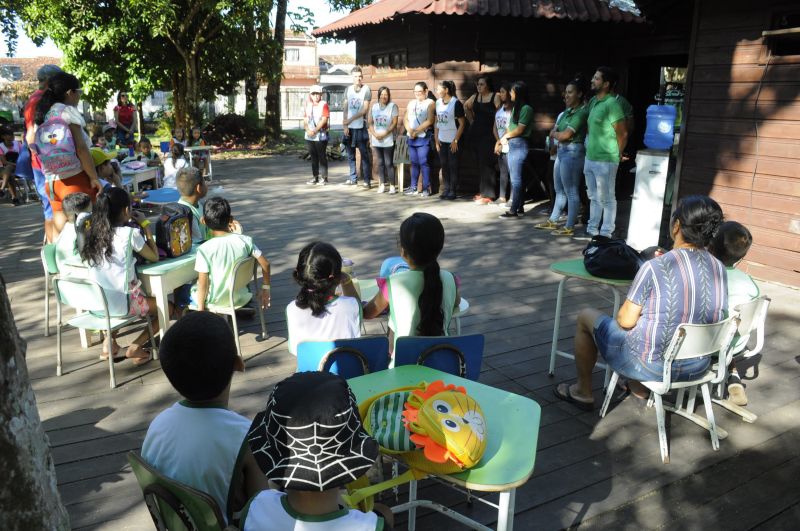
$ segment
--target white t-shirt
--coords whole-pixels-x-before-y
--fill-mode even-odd
[[[455,97],[451,97],[450,101],[446,103],[441,99],[436,100],[436,126],[438,130],[438,141],[446,143],[452,143],[456,136],[458,128],[455,112],[456,105],[458,101]]]
[[[361,306],[360,301],[353,297],[341,296],[333,299],[326,305],[327,313],[315,318],[310,309],[300,309],[293,300],[288,305],[286,311],[288,331],[288,349],[291,354],[297,355],[297,345],[304,341],[319,341],[356,338],[360,337],[361,329]]]
[[[347,118],[351,117],[360,112],[365,102],[369,102],[371,99],[371,91],[367,85],[363,85],[359,91],[356,91],[352,85],[346,89],[345,96],[348,109]],[[351,129],[359,129],[365,127],[364,116],[363,116],[351,121],[347,127]]]
[[[110,314],[115,316],[128,315],[128,301],[129,281],[136,279],[135,262],[132,253],[141,251],[145,244],[145,239],[137,229],[127,226],[115,227],[112,242],[112,254],[110,258],[105,260],[99,265],[89,267],[88,274],[89,278],[97,282],[103,289],[107,299]]]
[[[6,144],[0,141],[0,151],[4,155],[10,152],[21,153],[22,151],[22,144],[19,140],[14,140],[11,147],[6,146]]]
[[[163,187],[176,188],[176,179],[177,173],[180,169],[188,166],[188,162],[183,157],[174,162],[173,157],[168,157],[164,162],[163,166],[164,168]]]
[[[495,126],[498,138],[502,138],[506,131],[513,109],[506,109],[502,106],[497,111],[495,115]],[[503,144],[501,147],[501,153],[509,153],[508,144]]]
[[[197,407],[185,402],[178,402],[159,414],[150,424],[141,451],[143,459],[164,475],[208,494],[214,498],[227,521],[228,511],[228,497],[233,476],[238,467],[237,461],[251,423],[247,418],[222,407]]]
[[[86,124],[83,116],[77,108],[73,106],[55,102],[45,116],[45,120],[54,115],[59,116],[62,120],[68,124],[72,124],[80,126],[85,143],[87,147],[91,145],[91,140],[86,131]]]
[[[375,132],[382,134],[388,130],[391,125],[393,119],[398,116],[398,108],[394,103],[390,102],[383,108],[379,102],[372,105],[371,113]],[[394,135],[392,133],[380,141],[371,135],[371,147],[390,147],[394,145]]]
[[[435,102],[429,98],[425,98],[423,101],[415,100],[408,104],[407,111],[408,122],[412,128],[416,129],[426,121],[428,117],[428,111],[431,105],[435,105]],[[426,136],[426,132],[424,131],[416,135],[416,138],[423,138]]]
[[[303,515],[295,511],[289,504],[285,493],[274,490],[264,490],[252,498],[243,512],[241,525],[242,531],[345,531],[378,531],[383,529],[383,519],[373,512],[365,513],[358,510],[343,508],[337,511],[323,515]]]

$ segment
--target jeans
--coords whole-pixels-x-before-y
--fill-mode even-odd
[[[524,202],[523,193],[523,167],[528,154],[529,148],[527,139],[522,137],[515,137],[508,140],[509,151],[507,157],[511,186],[511,204],[510,212],[520,214],[524,212],[523,206]]]
[[[361,167],[362,179],[364,183],[369,184],[371,180],[371,156],[370,151],[367,146],[369,137],[368,132],[366,128],[349,129],[349,135],[342,138],[347,150],[350,173],[349,178],[351,182],[357,182],[356,161],[356,149],[360,153],[361,159]]]
[[[328,141],[316,141],[306,140],[306,146],[311,159],[312,169],[312,174],[315,180],[320,179],[323,181],[328,181],[328,166],[326,150]]]
[[[570,143],[560,146],[554,167],[554,182],[556,198],[550,220],[552,222],[556,222],[560,213],[566,204],[568,210],[566,228],[573,228],[576,222],[580,206],[579,187],[581,174],[584,165],[585,149],[583,144]]]
[[[395,170],[393,162],[393,156],[395,147],[393,145],[388,147],[372,147],[372,156],[375,161],[378,175],[381,184],[395,185]]]
[[[120,148],[127,148],[134,144],[134,136],[132,132],[125,132],[120,129],[116,130],[117,146]]]
[[[458,152],[453,153],[451,150],[451,143],[440,142],[439,157],[442,169],[442,176],[444,183],[444,189],[441,195],[446,196],[455,197],[458,183]]]
[[[587,225],[587,233],[591,235],[599,234],[611,238],[614,231],[617,205],[615,194],[615,182],[618,162],[603,162],[586,159],[584,165],[584,172],[586,180],[587,191],[590,203],[589,221]],[[602,226],[599,225],[602,218]]]
[[[499,198],[505,199],[509,198],[508,192],[510,180],[509,177],[509,170],[507,157],[507,153],[502,153],[498,156],[499,178]]]
[[[430,142],[428,136],[421,138],[409,138],[408,142],[409,150],[409,156],[411,163],[411,189],[417,189],[418,179],[421,172],[423,183],[423,190],[428,190],[430,187],[430,165],[428,161],[428,157],[430,148]]]

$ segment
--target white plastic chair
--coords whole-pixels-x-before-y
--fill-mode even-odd
[[[55,259],[56,249],[56,244],[44,244],[40,252],[40,255],[43,267],[45,288],[44,336],[48,337],[50,333],[49,319],[50,315],[50,292],[53,288],[52,283],[53,278],[58,274],[57,264]]]
[[[664,355],[663,381],[640,382],[652,392],[647,406],[655,402],[662,463],[669,464],[669,454],[665,423],[665,409],[690,420],[709,431],[713,450],[719,450],[719,439],[727,437],[727,433],[716,426],[712,408],[710,387],[726,380],[727,376],[727,367],[728,353],[732,346],[732,340],[739,321],[734,315],[720,322],[711,324],[681,324],[676,330]],[[700,377],[692,381],[672,382],[671,373],[672,363],[676,360],[694,359],[714,356],[711,367]],[[614,371],[607,387],[604,402],[600,412],[600,418],[605,416],[612,395],[619,377],[618,373]],[[701,389],[707,418],[702,418],[694,413],[695,400],[698,387]],[[672,390],[678,390],[674,406],[662,404],[662,396]],[[683,407],[684,392],[687,388],[689,392],[687,406]]]
[[[224,306],[220,305],[208,305],[208,311],[219,314],[230,316],[236,341],[237,351],[241,357],[242,355],[238,330],[238,325],[235,310],[243,307],[244,305],[235,305],[235,296],[237,291],[248,286],[251,280],[254,284],[253,295],[259,315],[261,327],[261,339],[267,339],[267,332],[263,310],[258,299],[259,295],[258,275],[259,267],[257,262],[251,255],[237,260],[233,265],[233,275],[230,277],[228,286],[229,300],[228,305]]]
[[[109,316],[107,299],[101,286],[97,283],[90,279],[55,276],[52,281],[57,303],[57,376],[62,376],[62,328],[65,324],[79,329],[98,330],[104,330],[108,339],[113,332],[123,327],[145,320],[147,324],[154,359],[158,358],[150,317],[143,318],[126,316],[116,317]],[[66,323],[62,323],[62,304],[84,310],[84,312],[70,319]],[[110,374],[110,386],[113,390],[116,386],[113,353],[109,353],[108,361]]]
[[[466,298],[462,296],[460,298],[459,308],[453,311],[451,322],[455,322],[456,336],[461,336],[461,322],[460,318],[468,313],[470,308],[470,305]]]

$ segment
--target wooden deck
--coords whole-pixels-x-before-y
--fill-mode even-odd
[[[760,416],[754,425],[715,407],[718,422],[731,433],[718,452],[712,451],[707,433],[681,418],[668,418],[672,464],[660,463],[654,411],[641,412],[629,401],[620,402],[604,420],[553,399],[553,384],[574,378],[572,363],[560,358],[554,380],[546,375],[558,278],[547,270],[551,262],[579,256],[582,243],[553,237],[531,227],[542,217],[533,215],[517,221],[500,221],[497,207],[384,195],[337,186],[344,178],[346,163],[333,163],[330,187],[306,187],[309,165],[292,157],[217,162],[214,185],[223,184],[237,216],[273,264],[273,308],[267,312],[269,339],[256,343],[257,319],[246,323],[242,343],[248,371],[234,377],[230,407],[251,418],[263,405],[273,384],[294,371],[294,358],[286,351],[284,307],[296,294],[290,275],[300,247],[315,238],[329,241],[354,262],[360,277],[376,274],[382,258],[395,253],[398,223],[411,212],[423,209],[442,218],[447,236],[441,264],[460,275],[472,309],[463,320],[463,333],[485,333],[486,343],[481,382],[531,397],[542,405],[543,412],[534,477],[516,492],[516,529],[710,527],[733,529],[796,527],[800,517],[800,394],[800,292],[764,283],[761,289],[772,297],[765,351],[754,367],[758,379],[747,381],[752,410]],[[43,337],[43,283],[39,259],[40,209],[33,205],[14,208],[2,202],[0,217],[5,228],[0,263],[21,333],[28,342],[29,371],[52,448],[60,491],[75,529],[153,529],[138,487],[125,459],[126,451],[139,449],[151,418],[178,398],[155,361],[137,369],[126,363],[117,364],[118,389],[109,390],[106,364],[98,360],[99,346],[82,351],[75,331],[66,333],[64,376],[55,377],[55,336]],[[582,306],[612,307],[607,291],[574,281],[567,284],[561,337],[569,343],[574,332],[574,315]],[[419,492],[492,525],[493,512],[477,503],[467,506],[465,497],[434,484],[423,484]],[[458,529],[452,521],[421,511],[418,530]],[[600,402],[602,374],[597,372],[595,399]]]

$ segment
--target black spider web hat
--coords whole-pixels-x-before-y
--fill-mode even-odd
[[[322,491],[343,486],[367,473],[377,458],[379,451],[377,442],[364,431],[354,396],[343,377],[323,372],[299,372],[276,384],[267,402],[266,408],[255,417],[247,437],[252,452],[259,466],[268,478],[284,488],[305,491]]]

